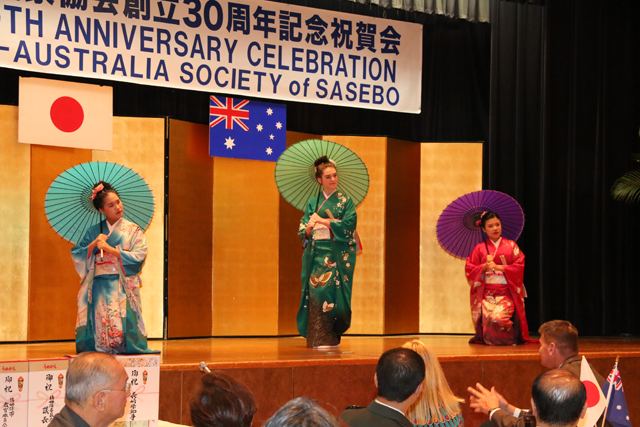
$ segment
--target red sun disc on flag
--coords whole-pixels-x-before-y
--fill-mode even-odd
[[[589,381],[582,381],[586,389],[587,398],[587,402],[588,408],[592,408],[598,404],[600,399],[598,388],[593,382]]]
[[[51,106],[50,115],[52,122],[59,130],[69,133],[76,131],[80,128],[84,120],[84,112],[80,103],[75,99],[67,96],[63,96],[55,100]]]

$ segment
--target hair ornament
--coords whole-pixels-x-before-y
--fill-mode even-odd
[[[104,189],[104,186],[101,182],[99,185],[92,189],[92,194],[90,197],[91,200],[94,200],[97,194]]]
[[[482,223],[482,219],[483,217],[487,212],[488,211],[483,211],[480,216],[480,219],[475,222],[475,224],[477,227],[481,227]]]

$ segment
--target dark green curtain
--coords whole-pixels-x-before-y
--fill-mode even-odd
[[[635,167],[628,156],[640,151],[639,126],[639,59],[638,5],[636,1],[576,0],[547,0],[545,7],[495,1],[492,5],[492,51],[490,137],[485,149],[484,187],[509,193],[520,202],[526,214],[525,228],[518,243],[526,255],[525,284],[528,288],[527,315],[531,329],[550,319],[566,319],[575,324],[582,335],[640,334],[640,318],[636,304],[640,297],[635,269],[640,253],[640,207],[612,201],[608,192],[616,178]]]

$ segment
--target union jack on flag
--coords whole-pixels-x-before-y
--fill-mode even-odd
[[[618,363],[616,360],[614,367],[610,373],[602,388],[604,395],[607,396],[608,402],[608,406],[606,418],[614,427],[631,427],[631,424],[623,386],[621,376],[618,367]],[[611,386],[611,391],[608,390]]]
[[[227,157],[257,160],[276,161],[286,148],[286,106],[282,104],[271,103],[238,99],[227,97],[210,96],[210,156]]]

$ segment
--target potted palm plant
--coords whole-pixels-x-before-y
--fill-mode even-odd
[[[640,201],[640,170],[635,170],[626,173],[626,174],[616,180],[610,191],[614,200],[622,201],[628,203],[632,203]],[[640,153],[635,153],[631,155],[633,161],[640,162]]]

